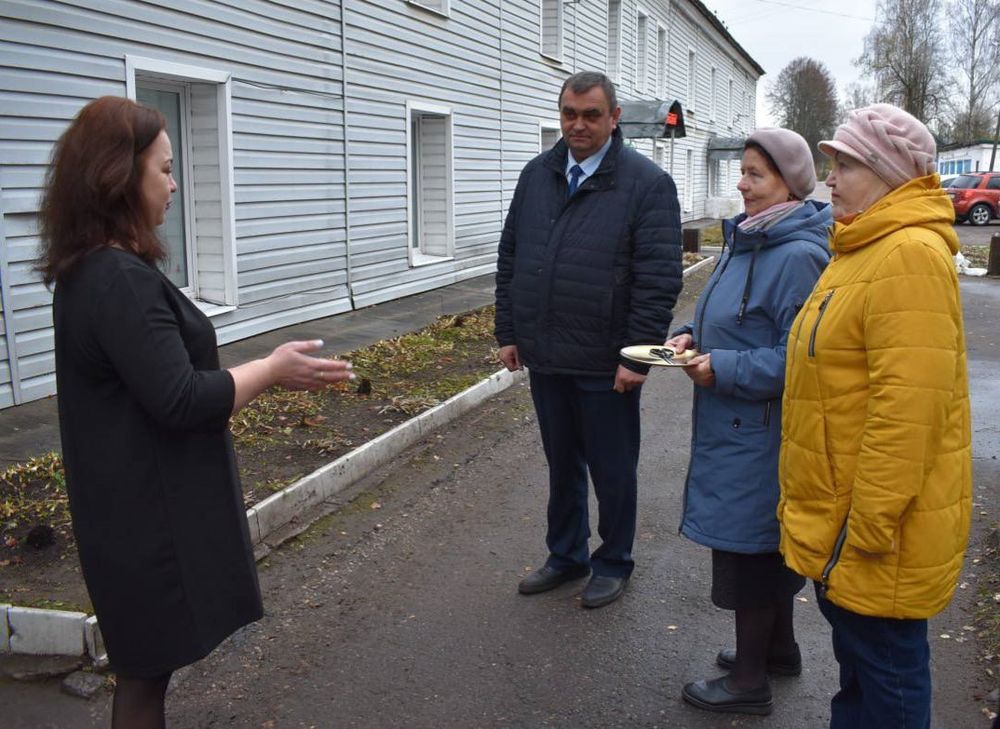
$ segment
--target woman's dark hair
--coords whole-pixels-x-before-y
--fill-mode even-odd
[[[142,154],[165,128],[165,119],[160,112],[121,97],[105,96],[92,101],[82,109],[55,145],[46,178],[40,209],[41,254],[38,267],[47,286],[60,281],[84,255],[97,248],[114,243],[151,262],[164,259],[165,251],[145,214],[140,190]]]
[[[768,153],[766,149],[758,143],[754,141],[747,141],[744,145],[744,151],[751,149],[759,153],[764,159],[768,167],[769,171],[781,177],[781,173],[772,156]]]

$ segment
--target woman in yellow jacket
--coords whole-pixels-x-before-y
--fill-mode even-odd
[[[788,347],[780,471],[781,550],[789,567],[815,581],[820,609],[833,628],[834,651],[840,666],[840,690],[832,700],[831,729],[930,727],[930,677],[926,619],[945,608],[959,576],[968,534],[971,505],[970,419],[962,310],[953,256],[958,250],[952,206],[934,173],[935,143],[925,126],[909,114],[888,104],[855,110],[820,149],[834,161],[826,185],[831,188],[835,224],[831,234],[832,259],[793,324]]]

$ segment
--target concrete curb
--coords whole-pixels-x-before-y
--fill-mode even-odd
[[[707,267],[715,261],[716,257],[717,256],[711,255],[684,270],[682,275],[686,278],[689,275],[698,271],[703,268]]]
[[[11,606],[6,610],[9,635],[10,651],[14,653],[33,655],[83,655],[85,648],[84,628],[88,617],[85,613]]]
[[[390,460],[424,436],[526,378],[526,371],[510,372],[504,369],[434,407],[410,419],[267,498],[246,512],[252,545],[259,546],[271,535],[293,522],[295,518],[351,485]],[[0,604],[0,654],[88,656],[96,667],[107,667],[108,659],[96,617],[77,612],[29,608]],[[716,256],[710,256],[683,271],[684,277],[712,264]]]

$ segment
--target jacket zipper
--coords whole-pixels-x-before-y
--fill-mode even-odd
[[[701,338],[701,333],[705,314],[709,301],[710,296],[721,279],[729,263],[732,259],[735,249],[736,239],[736,231],[734,230],[732,243],[730,247],[730,254],[722,264],[717,276],[710,289],[705,292],[703,304],[694,334],[696,335],[695,340],[700,350],[704,352],[704,343]]]
[[[808,348],[808,357],[815,357],[815,342],[819,326],[830,300],[834,294],[834,290],[830,290],[825,296],[819,307],[817,318],[815,322],[810,336]]]
[[[832,556],[825,566],[821,574],[820,594],[825,600],[829,587],[828,582],[830,574],[839,561],[847,535],[848,518],[846,517],[836,540]]]
[[[720,262],[713,274],[715,279],[711,286],[704,294],[704,300],[695,330],[693,334],[699,347],[703,349],[700,333],[702,329],[705,312],[711,295],[721,278],[732,257],[735,246],[736,231],[735,230],[729,256]],[[680,521],[678,528],[678,534],[682,533],[688,497],[691,467],[694,456],[693,447],[689,456],[688,471],[685,480]],[[698,411],[697,402],[698,397],[697,388],[695,388],[694,399],[692,406],[692,433],[697,432],[697,415]],[[722,251],[725,253],[725,243]],[[717,271],[718,276],[714,276]]]
[[[772,401],[766,401],[763,423],[765,426],[769,425],[772,406]]]

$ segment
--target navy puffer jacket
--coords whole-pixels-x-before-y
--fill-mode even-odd
[[[674,333],[691,332],[698,351],[710,352],[715,387],[694,387],[691,454],[685,493],[681,532],[693,541],[717,549],[742,553],[765,553],[778,551],[779,533],[776,510],[779,495],[778,462],[781,439],[781,409],[788,335],[792,323],[829,259],[827,236],[832,221],[829,204],[807,200],[803,206],[762,234],[747,234],[737,229],[745,214],[724,222],[725,250],[697,303],[694,320]]]
[[[613,375],[620,363],[640,373],[649,369],[618,357],[621,346],[662,343],[670,325],[673,307],[682,285],[679,209],[675,185],[669,175],[640,154],[623,146],[621,133],[615,129],[612,144],[597,170],[570,199],[565,174],[568,149],[561,139],[553,149],[534,158],[522,171],[505,223],[499,248],[496,296],[496,339],[501,346],[516,344],[521,362],[533,371],[550,374]]]

